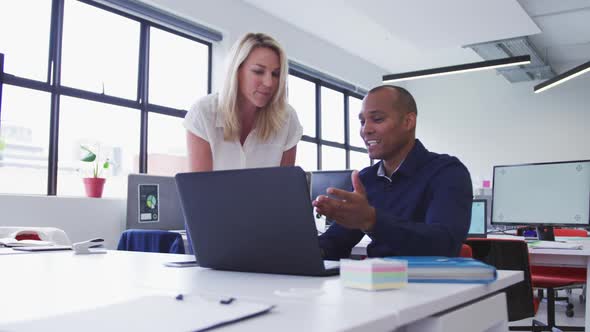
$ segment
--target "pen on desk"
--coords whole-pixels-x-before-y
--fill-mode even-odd
[[[228,305],[232,303],[235,299],[236,298],[230,297],[226,299],[222,299],[218,302],[220,302],[220,304]]]

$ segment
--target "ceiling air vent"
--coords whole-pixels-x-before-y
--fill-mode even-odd
[[[508,39],[468,45],[464,46],[473,50],[485,60],[492,60],[501,58],[525,55],[530,55],[531,59],[531,63],[527,65],[522,65],[515,67],[497,69],[498,73],[503,76],[511,83],[536,80],[547,79],[551,78],[556,75],[552,68],[548,65],[531,44],[526,37],[520,37],[518,38]]]

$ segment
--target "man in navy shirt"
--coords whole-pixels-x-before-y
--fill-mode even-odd
[[[472,198],[472,184],[468,170],[456,157],[429,152],[415,136],[417,110],[415,100],[408,91],[400,87],[390,86],[380,86],[371,90],[364,99],[359,117],[361,124],[361,136],[365,142],[371,159],[381,160],[374,165],[352,174],[353,193],[329,187],[328,193],[335,198],[320,195],[313,203],[319,213],[336,222],[320,238],[320,245],[326,259],[336,259],[349,257],[353,247],[367,234],[372,241],[367,248],[368,257],[407,255],[457,256],[469,229]]]

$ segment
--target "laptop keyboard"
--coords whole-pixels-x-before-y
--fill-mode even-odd
[[[326,270],[339,268],[340,266],[340,262],[338,261],[324,260],[324,267]]]

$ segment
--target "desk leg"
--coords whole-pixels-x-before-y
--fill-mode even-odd
[[[588,273],[590,270],[590,257],[588,256],[586,257],[587,261],[587,277],[585,290],[586,301],[585,306],[586,304],[585,311],[585,319],[584,321],[585,331],[590,331],[590,304],[588,296],[589,294],[588,290],[590,285],[590,273]]]

